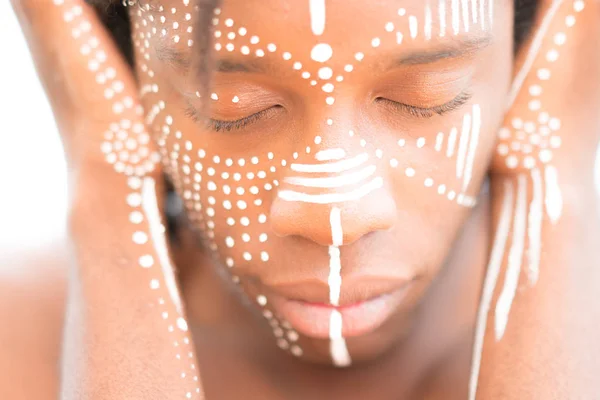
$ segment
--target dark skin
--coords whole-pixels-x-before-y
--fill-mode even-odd
[[[206,253],[197,251],[195,235],[187,231],[181,233],[183,246],[171,251],[181,271],[179,278],[202,374],[203,390],[207,397],[246,398],[255,392],[258,398],[391,398],[465,399],[469,370],[475,313],[489,250],[489,239],[497,222],[498,210],[504,194],[496,183],[513,177],[498,168],[493,178],[493,209],[489,209],[490,198],[482,196],[478,207],[460,221],[450,221],[447,234],[456,240],[436,269],[438,273],[417,307],[410,309],[410,324],[394,324],[404,335],[394,345],[384,338],[365,339],[357,347],[369,350],[366,358],[378,356],[377,344],[388,352],[375,363],[364,363],[348,370],[325,369],[293,359],[274,348],[268,329],[232,296],[221,276],[217,276],[218,265],[211,266]],[[95,399],[101,392],[105,398],[149,398],[140,395],[139,388],[145,388],[158,398],[181,398],[181,381],[170,354],[163,360],[161,350],[168,339],[148,316],[142,306],[133,314],[121,304],[146,298],[147,288],[128,268],[118,268],[123,259],[136,258],[131,248],[122,244],[131,236],[126,227],[100,223],[107,219],[126,220],[126,213],[100,187],[120,188],[112,170],[103,168],[92,152],[100,146],[87,133],[101,128],[112,117],[89,118],[85,131],[80,131],[83,113],[74,111],[75,99],[93,99],[93,91],[78,98],[78,86],[71,86],[72,92],[58,90],[62,82],[52,79],[45,82],[57,105],[61,95],[69,100],[56,107],[58,119],[65,136],[71,168],[77,173],[72,183],[76,188],[71,221],[79,282],[70,282],[72,293],[69,301],[71,322],[65,328],[66,339],[62,362],[70,373],[62,383],[64,398],[79,398],[77,392]],[[589,332],[595,326],[578,311],[586,309],[586,317],[594,314],[587,299],[598,278],[591,271],[595,254],[589,241],[569,242],[565,234],[584,233],[580,217],[596,210],[590,203],[574,202],[575,198],[594,198],[577,184],[587,179],[563,166],[562,174],[573,183],[572,190],[565,199],[566,232],[551,235],[552,250],[562,249],[560,258],[548,252],[543,264],[551,273],[541,281],[535,300],[520,301],[510,326],[521,326],[525,329],[507,331],[507,340],[485,348],[479,398],[521,398],[536,393],[545,399],[560,392],[558,398],[589,398],[595,392],[585,372],[594,370],[593,361],[583,363],[579,371],[560,368],[583,353],[574,350],[537,364],[535,371],[526,364],[536,359],[536,350],[557,348],[556,335],[566,316]],[[52,13],[28,12],[30,35],[35,35],[52,26]],[[45,69],[53,59],[42,51],[38,63],[45,79],[57,73],[72,72],[63,76],[85,76],[84,71],[77,71],[77,64],[65,64],[76,70]],[[543,346],[529,347],[523,343],[533,343],[536,324],[549,329]],[[535,321],[527,316],[544,307],[555,310],[558,317]],[[569,275],[580,283],[570,287],[562,278],[572,262],[579,266],[577,276]],[[592,123],[580,117],[575,125],[566,118],[565,126],[592,132]],[[78,354],[86,354],[93,360],[105,360],[107,365],[75,363]],[[589,337],[567,330],[570,343],[589,343]],[[552,384],[562,379],[578,379],[579,385],[561,393],[565,386]],[[569,300],[569,313],[565,314],[555,301]],[[587,225],[584,238],[596,238],[596,229]],[[592,89],[587,89],[584,101],[597,101]],[[94,311],[88,315],[78,313],[78,303]],[[590,136],[572,135],[568,149],[577,146],[575,140]],[[538,379],[545,372],[552,371],[552,379]],[[578,161],[589,168],[590,158],[582,157]],[[491,155],[494,140],[490,132],[488,148]],[[98,265],[113,266],[95,274]],[[32,48],[40,48],[40,37],[32,42]],[[99,228],[91,232],[86,226],[92,222]],[[56,338],[43,348],[56,348]],[[85,337],[77,336],[82,327],[87,327]],[[139,321],[133,330],[125,321]],[[6,311],[8,320],[15,320],[15,314]],[[584,81],[579,81],[580,88],[590,88]],[[42,49],[54,48],[47,41]],[[547,94],[558,100],[559,93]],[[516,357],[520,364],[508,363]],[[590,48],[584,54],[597,54]],[[11,384],[1,386],[18,390]],[[56,309],[64,306],[57,300]],[[71,57],[78,57],[76,48]],[[56,384],[56,377],[47,381]]]

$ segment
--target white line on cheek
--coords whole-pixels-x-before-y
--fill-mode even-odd
[[[481,125],[481,110],[479,105],[475,104],[473,107],[473,111],[472,130],[471,139],[469,147],[469,152],[467,157],[466,164],[465,174],[462,191],[466,192],[471,180],[472,176],[472,172],[474,164],[478,142]]]
[[[481,28],[484,29],[485,29],[485,1],[487,0],[480,0],[479,9],[479,18],[481,22]],[[492,1],[494,0],[489,0]]]
[[[309,0],[309,8],[311,19],[311,27],[313,34],[318,36],[323,34],[325,28],[326,20],[326,13],[325,0]]]
[[[436,137],[435,150],[439,152],[441,150],[443,146],[444,134],[441,132],[439,132]]]
[[[173,266],[168,255],[167,244],[165,239],[164,228],[161,222],[156,196],[155,181],[149,177],[143,178],[142,195],[142,206],[147,218],[153,245],[158,256],[167,289],[170,297],[178,312],[181,316],[182,310],[181,301],[177,289]]]
[[[438,9],[438,13],[440,24],[440,31],[439,35],[440,37],[444,37],[446,33],[446,0],[440,0],[439,3]]]
[[[454,35],[457,35],[460,31],[460,17],[459,0],[452,0],[452,21],[453,31]]]
[[[425,15],[424,30],[425,38],[426,40],[430,40],[432,36],[432,13],[431,8],[429,4],[426,4],[425,9]]]
[[[472,16],[472,22],[473,24],[477,24],[478,22],[478,11],[477,0],[471,0]]]
[[[498,299],[495,310],[495,337],[498,342],[502,338],[505,332],[510,312],[518,285],[521,269],[525,244],[525,235],[527,219],[527,177],[521,173],[517,178],[518,182],[517,195],[513,225],[513,233],[505,278],[504,286],[501,294]]]
[[[557,169],[553,166],[546,166],[545,171],[545,179],[546,191],[545,202],[546,210],[552,223],[556,224],[562,215],[563,201],[562,196],[558,182],[558,176]]]
[[[469,400],[475,400],[479,375],[482,354],[489,310],[496,287],[502,263],[504,259],[507,240],[509,233],[512,217],[514,194],[514,188],[512,182],[506,180],[504,183],[504,197],[500,217],[496,231],[494,242],[483,286],[483,291],[480,303],[477,319],[469,385]]]
[[[462,6],[462,14],[463,24],[465,32],[469,32],[469,19],[470,21],[469,14],[469,0],[461,0]]]
[[[460,139],[456,165],[457,175],[459,179],[463,177],[464,167],[465,158],[469,140],[471,127],[471,114],[466,114],[463,119],[463,124]]]
[[[533,285],[537,282],[539,275],[539,269],[541,250],[541,233],[543,213],[543,196],[542,179],[540,170],[536,168],[531,171],[531,175],[533,184],[533,196],[530,208],[528,220],[528,231],[529,249],[527,254],[528,258],[528,267],[527,272],[530,284]]]
[[[456,144],[456,140],[458,132],[457,128],[452,128],[452,129],[449,135],[447,152],[446,153],[447,157],[452,157],[454,154]]]
[[[416,17],[411,15],[410,17],[409,15],[409,27],[411,38],[415,39],[417,37],[418,31],[418,21]]]

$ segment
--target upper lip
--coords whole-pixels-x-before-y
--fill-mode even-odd
[[[364,276],[342,277],[342,281],[339,305],[340,308],[351,306],[394,292],[410,284],[415,278],[372,276]],[[317,278],[311,278],[300,281],[285,283],[279,283],[266,286],[274,294],[285,298],[291,300],[314,304],[330,304],[329,299],[329,286],[327,282]]]

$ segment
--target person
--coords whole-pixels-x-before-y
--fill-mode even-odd
[[[18,348],[45,349],[28,358],[3,352],[1,385],[14,398],[52,398],[139,399],[452,399],[593,398],[596,393],[598,306],[593,297],[598,286],[598,203],[592,180],[598,139],[599,70],[598,1],[417,1],[377,2],[205,0],[132,0],[112,8],[99,4],[100,16],[81,0],[13,0],[55,113],[67,155],[71,183],[70,254],[66,293],[57,296],[53,285],[44,285],[42,298],[67,298],[53,303],[52,319],[18,323],[22,307],[8,291],[2,331]],[[45,300],[27,303],[27,309],[46,310]],[[28,383],[31,375],[45,383],[43,389]],[[120,49],[111,41],[110,32],[116,33]],[[169,236],[163,215],[171,216]],[[167,182],[175,195],[165,196]],[[10,332],[26,330],[22,339]]]

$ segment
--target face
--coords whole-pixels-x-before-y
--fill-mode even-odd
[[[227,272],[229,285],[237,285],[273,330],[275,344],[301,358],[345,366],[377,355],[369,344],[376,338],[379,350],[391,347],[408,328],[418,304],[443,266],[482,186],[503,112],[512,69],[512,2],[486,0],[398,1],[370,2],[358,0],[335,1],[227,0],[207,18],[198,15],[195,0],[157,0],[131,10],[137,56],[136,67],[149,122],[160,147],[165,168],[186,206],[188,216],[199,233],[199,244],[214,253],[215,267]],[[207,88],[196,68],[201,62],[198,46],[202,20],[209,21],[211,83]]]

